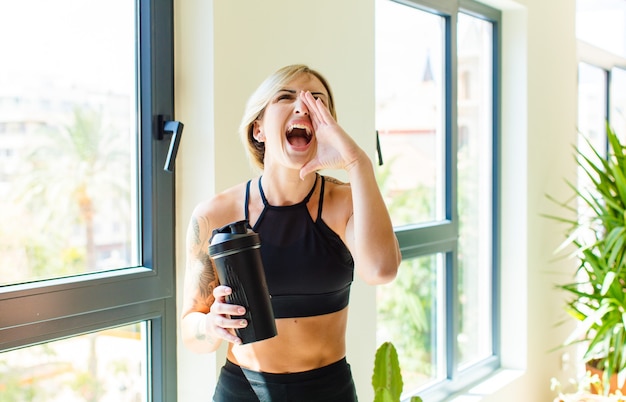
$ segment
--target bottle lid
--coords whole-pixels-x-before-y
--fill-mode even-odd
[[[243,220],[241,221],[233,222],[214,230],[210,241],[209,254],[212,257],[219,257],[219,255],[226,252],[230,253],[238,250],[260,245],[259,236],[249,228],[249,224],[248,220]]]

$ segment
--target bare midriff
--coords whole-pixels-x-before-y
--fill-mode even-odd
[[[251,370],[270,373],[290,373],[301,372],[323,367],[338,361],[344,357],[346,352],[345,342],[348,308],[334,313],[311,317],[287,318],[276,319],[277,336],[265,340],[244,345],[237,345],[229,344],[227,358],[234,363]]]

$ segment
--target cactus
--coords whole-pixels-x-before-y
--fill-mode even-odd
[[[375,358],[374,370],[372,378],[372,383],[375,393],[375,397],[374,402],[400,402],[400,398],[403,387],[403,382],[399,362],[397,351],[391,342],[385,342],[378,348]],[[414,396],[410,401],[413,402],[422,402],[422,398]]]

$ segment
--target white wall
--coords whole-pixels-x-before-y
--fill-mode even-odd
[[[562,296],[553,290],[553,284],[568,278],[551,273],[573,269],[571,262],[553,262],[552,251],[562,239],[560,228],[540,215],[555,211],[544,195],[564,196],[567,190],[562,180],[575,172],[570,150],[576,134],[576,62],[574,30],[574,2],[570,0],[489,0],[490,4],[503,10],[503,47],[502,170],[502,323],[503,363],[514,376],[496,377],[495,386],[468,390],[471,400],[498,401],[551,401],[554,395],[549,391],[550,377],[557,376],[564,380],[573,372],[561,371],[561,352],[549,352],[566,337],[566,328],[554,326],[563,317]],[[177,162],[177,232],[178,290],[180,294],[184,267],[184,236],[191,209],[199,201],[252,175],[236,130],[247,97],[262,79],[277,68],[290,63],[305,63],[327,75],[335,94],[340,124],[366,149],[374,151],[374,4],[372,0],[264,0],[175,0],[176,118],[186,123]],[[353,289],[348,336],[348,354],[362,402],[373,400],[370,382],[375,346],[374,289],[357,281]],[[225,361],[223,351],[216,356],[195,356],[179,345],[179,400],[184,402],[207,401],[211,395],[217,368]]]

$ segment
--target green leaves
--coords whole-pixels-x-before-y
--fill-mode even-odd
[[[580,212],[577,220],[549,217],[568,225],[565,242],[559,249],[574,246],[579,263],[574,282],[557,286],[572,297],[567,303],[568,313],[581,322],[564,343],[567,345],[586,341],[585,359],[597,361],[596,367],[604,370],[604,391],[608,392],[608,380],[612,374],[617,373],[622,381],[626,378],[626,293],[626,271],[624,267],[626,263],[626,149],[612,129],[607,124],[608,154],[607,159],[587,140],[587,147],[592,151],[585,153],[578,147],[575,153],[577,163],[588,179],[589,187],[584,189],[569,183],[579,205],[560,204],[570,214],[572,210]]]

